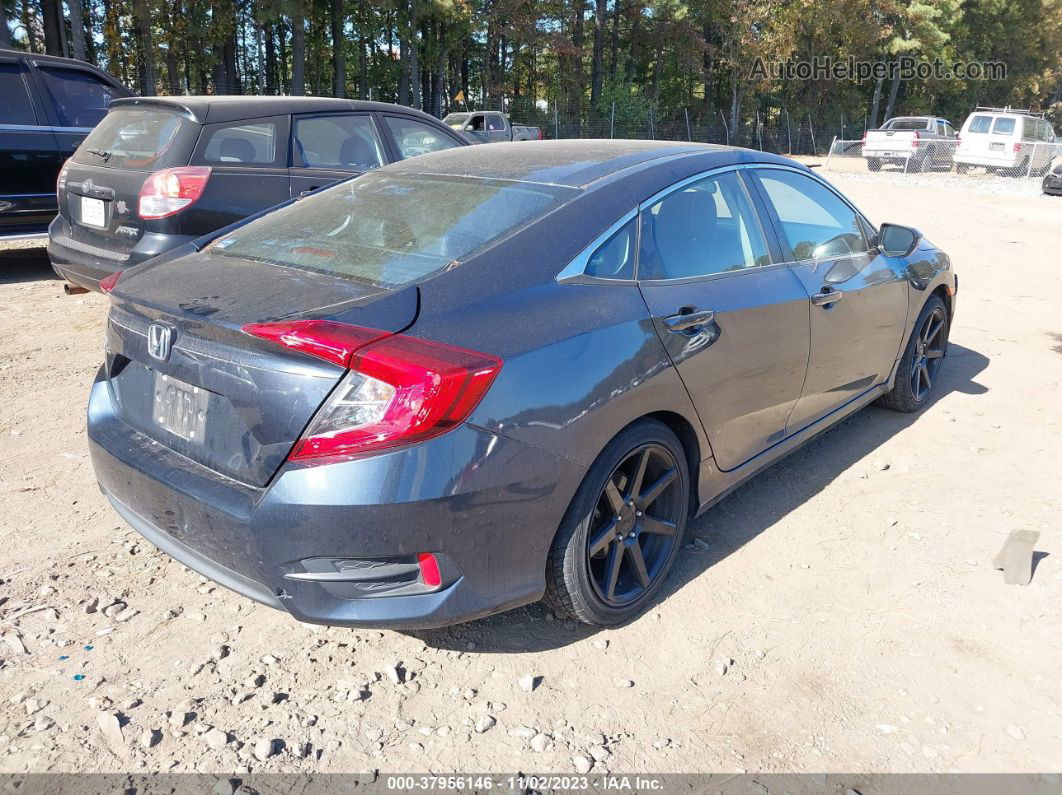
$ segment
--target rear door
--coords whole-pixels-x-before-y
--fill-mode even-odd
[[[43,112],[38,116],[40,105],[34,102],[36,91],[22,59],[0,54],[0,175],[0,235],[43,231],[55,213],[55,182],[61,163],[55,137]]]
[[[906,325],[909,289],[904,262],[885,257],[869,244],[868,225],[850,204],[823,182],[807,174],[783,168],[763,166],[752,171],[790,267],[810,297],[810,356],[803,390],[787,424],[787,435],[803,429],[876,385],[887,381],[897,357]]]
[[[740,170],[724,170],[678,186],[642,204],[638,282],[662,341],[688,390],[709,439],[718,466],[726,471],[737,467],[783,438],[788,416],[800,396],[809,357],[809,306],[807,293],[792,271],[782,263],[771,229],[763,223]]]
[[[127,96],[129,92],[118,88],[90,70],[71,65],[58,65],[48,62],[36,62],[36,71],[42,91],[46,98],[45,104],[52,116],[60,157],[64,160],[71,156],[88,134],[106,116],[111,100]]]
[[[295,198],[341,180],[350,178],[379,167],[387,162],[386,152],[378,125],[371,112],[356,113],[314,114],[297,115],[292,118],[292,166],[290,170],[290,197]]]
[[[205,125],[201,134],[192,160],[193,165],[209,166],[212,170],[204,195],[180,217],[191,233],[205,233],[238,221],[252,214],[288,200],[290,195],[288,162],[290,116],[281,115]]]

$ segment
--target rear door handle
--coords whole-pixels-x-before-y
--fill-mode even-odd
[[[676,333],[681,333],[702,326],[710,324],[714,321],[715,313],[713,310],[691,311],[681,311],[677,314],[664,318],[663,322],[669,332]]]
[[[823,291],[811,296],[811,303],[817,306],[829,307],[843,299],[844,295],[843,291],[835,290],[826,287]]]

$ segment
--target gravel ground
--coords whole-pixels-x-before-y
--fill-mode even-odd
[[[85,444],[84,401],[98,362],[106,302],[97,295],[66,297],[40,252],[12,252],[0,260],[0,544],[0,771],[470,771],[1033,771],[1058,769],[1062,724],[1058,671],[1062,668],[1062,557],[1057,551],[1062,451],[1062,279],[1058,279],[1061,200],[951,188],[946,175],[909,177],[828,173],[874,220],[912,223],[950,253],[961,277],[958,316],[935,402],[917,416],[865,409],[748,484],[692,524],[683,555],[659,604],[626,628],[600,633],[556,620],[539,605],[443,631],[408,634],[306,626],[212,585],[153,549],[115,516],[95,486]],[[1038,530],[1040,558],[1031,586],[1008,586],[990,563],[1011,530]]]

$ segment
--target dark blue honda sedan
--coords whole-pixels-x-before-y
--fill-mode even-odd
[[[101,285],[111,296],[105,359],[92,390],[87,414],[92,457],[99,483],[117,511],[146,538],[189,567],[250,598],[310,622],[414,629],[463,621],[545,598],[554,612],[600,626],[619,625],[653,601],[678,554],[685,524],[749,477],[872,400],[901,411],[916,411],[928,403],[946,351],[957,285],[948,257],[907,226],[874,226],[833,187],[803,166],[769,154],[707,145],[625,141],[573,141],[458,148],[387,166],[111,277]]]

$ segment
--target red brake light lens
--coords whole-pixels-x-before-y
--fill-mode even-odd
[[[356,350],[370,343],[389,336],[390,332],[381,331],[323,320],[298,320],[244,325],[243,332],[334,363],[346,368],[350,367],[351,358]]]
[[[100,280],[99,287],[102,293],[106,294],[111,292],[117,283],[124,271],[122,270],[118,270]]]
[[[63,164],[57,177],[56,189],[57,197],[61,202],[61,193],[66,185],[66,177],[69,164],[69,158]]]
[[[157,171],[146,179],[139,194],[138,212],[142,219],[151,220],[163,218],[181,211],[195,202],[201,197],[211,173],[212,168],[201,166],[184,166]]]
[[[422,582],[429,587],[437,587],[441,585],[442,579],[437,559],[432,553],[420,553],[418,556],[418,564],[420,568]]]
[[[464,421],[486,393],[504,363],[500,358],[435,342],[327,321],[308,320],[244,326],[245,332],[350,368],[289,455],[290,461],[345,456],[422,441],[445,433]]]

